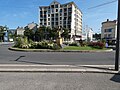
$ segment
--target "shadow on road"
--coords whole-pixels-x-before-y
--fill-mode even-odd
[[[13,61],[17,61],[23,57],[24,57],[26,56],[21,56],[19,57],[15,60]]]
[[[47,65],[51,65],[53,64],[43,63],[36,62],[28,61],[19,61],[17,62],[22,62],[27,63],[36,64]]]
[[[120,83],[120,72],[119,72],[113,76],[110,80],[115,82]]]
[[[22,58],[27,56],[20,56],[15,60],[14,61],[27,63],[36,64],[47,65],[51,65],[53,64],[43,63],[35,62],[31,61],[27,61],[19,60]]]

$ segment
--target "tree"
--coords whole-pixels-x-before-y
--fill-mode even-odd
[[[36,30],[35,35],[35,40],[38,41],[42,41],[44,38],[44,27],[40,27]]]
[[[29,38],[27,39],[29,40],[31,40],[29,39],[34,40],[34,35],[35,35],[34,31],[30,29],[27,27],[25,27],[24,35]]]
[[[95,40],[100,40],[101,38],[101,34],[99,34],[95,33],[93,36],[93,38],[97,39]]]
[[[53,40],[57,39],[59,35],[58,34],[58,29],[59,28],[55,27],[50,31],[50,36],[52,39]]]
[[[69,38],[69,29],[65,28],[63,28],[63,33],[61,35],[65,40]]]

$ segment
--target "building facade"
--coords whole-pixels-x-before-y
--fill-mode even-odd
[[[24,35],[24,31],[25,31],[23,27],[18,27],[16,30],[16,34],[19,35]]]
[[[101,33],[101,39],[104,39],[108,41],[111,40],[111,41],[115,41],[117,36],[117,20],[109,21],[109,19],[106,20],[108,21],[102,22]]]
[[[74,2],[70,2],[65,4],[60,4],[59,2],[55,1],[54,1],[48,6],[40,6],[39,9],[40,15],[39,22],[40,26],[47,26],[51,28],[58,27],[63,27],[69,29],[69,33],[70,32],[69,34],[70,38],[71,41],[75,36],[81,36],[82,34],[82,13],[75,3]]]
[[[36,30],[38,25],[36,23],[32,22],[33,23],[30,23],[26,26],[31,30]]]
[[[89,42],[93,41],[93,33],[94,35],[93,29],[87,26],[86,27],[84,31],[83,29],[82,36],[82,40],[88,41]]]

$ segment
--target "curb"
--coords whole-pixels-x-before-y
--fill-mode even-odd
[[[47,50],[37,49],[30,49],[28,50],[16,48],[10,48],[12,47],[8,48],[9,50],[16,51],[29,52],[82,52],[80,53],[85,52],[85,53],[90,52],[112,52],[113,50],[112,49],[108,50],[96,50],[98,51],[94,50],[53,50],[45,49]]]
[[[102,70],[104,71],[98,70],[94,70],[80,69],[46,69],[42,68],[44,69],[40,68],[42,69],[0,69],[0,72],[41,72],[48,73],[46,72],[50,73],[49,72],[53,73],[51,72],[56,73],[101,73],[112,74],[116,74],[120,75],[120,73],[117,71],[108,71]]]
[[[55,73],[99,73],[114,74],[119,74],[120,76],[120,72],[118,71],[113,70],[113,65],[77,65],[79,66],[71,65],[25,65],[11,64],[13,65],[9,64],[1,64],[0,67],[0,72],[41,72],[48,73],[46,72],[50,73],[48,72]]]

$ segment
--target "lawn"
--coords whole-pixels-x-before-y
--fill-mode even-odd
[[[110,50],[106,48],[101,49],[93,48],[88,46],[84,47],[74,46],[66,46],[68,47],[64,47],[63,50]]]

